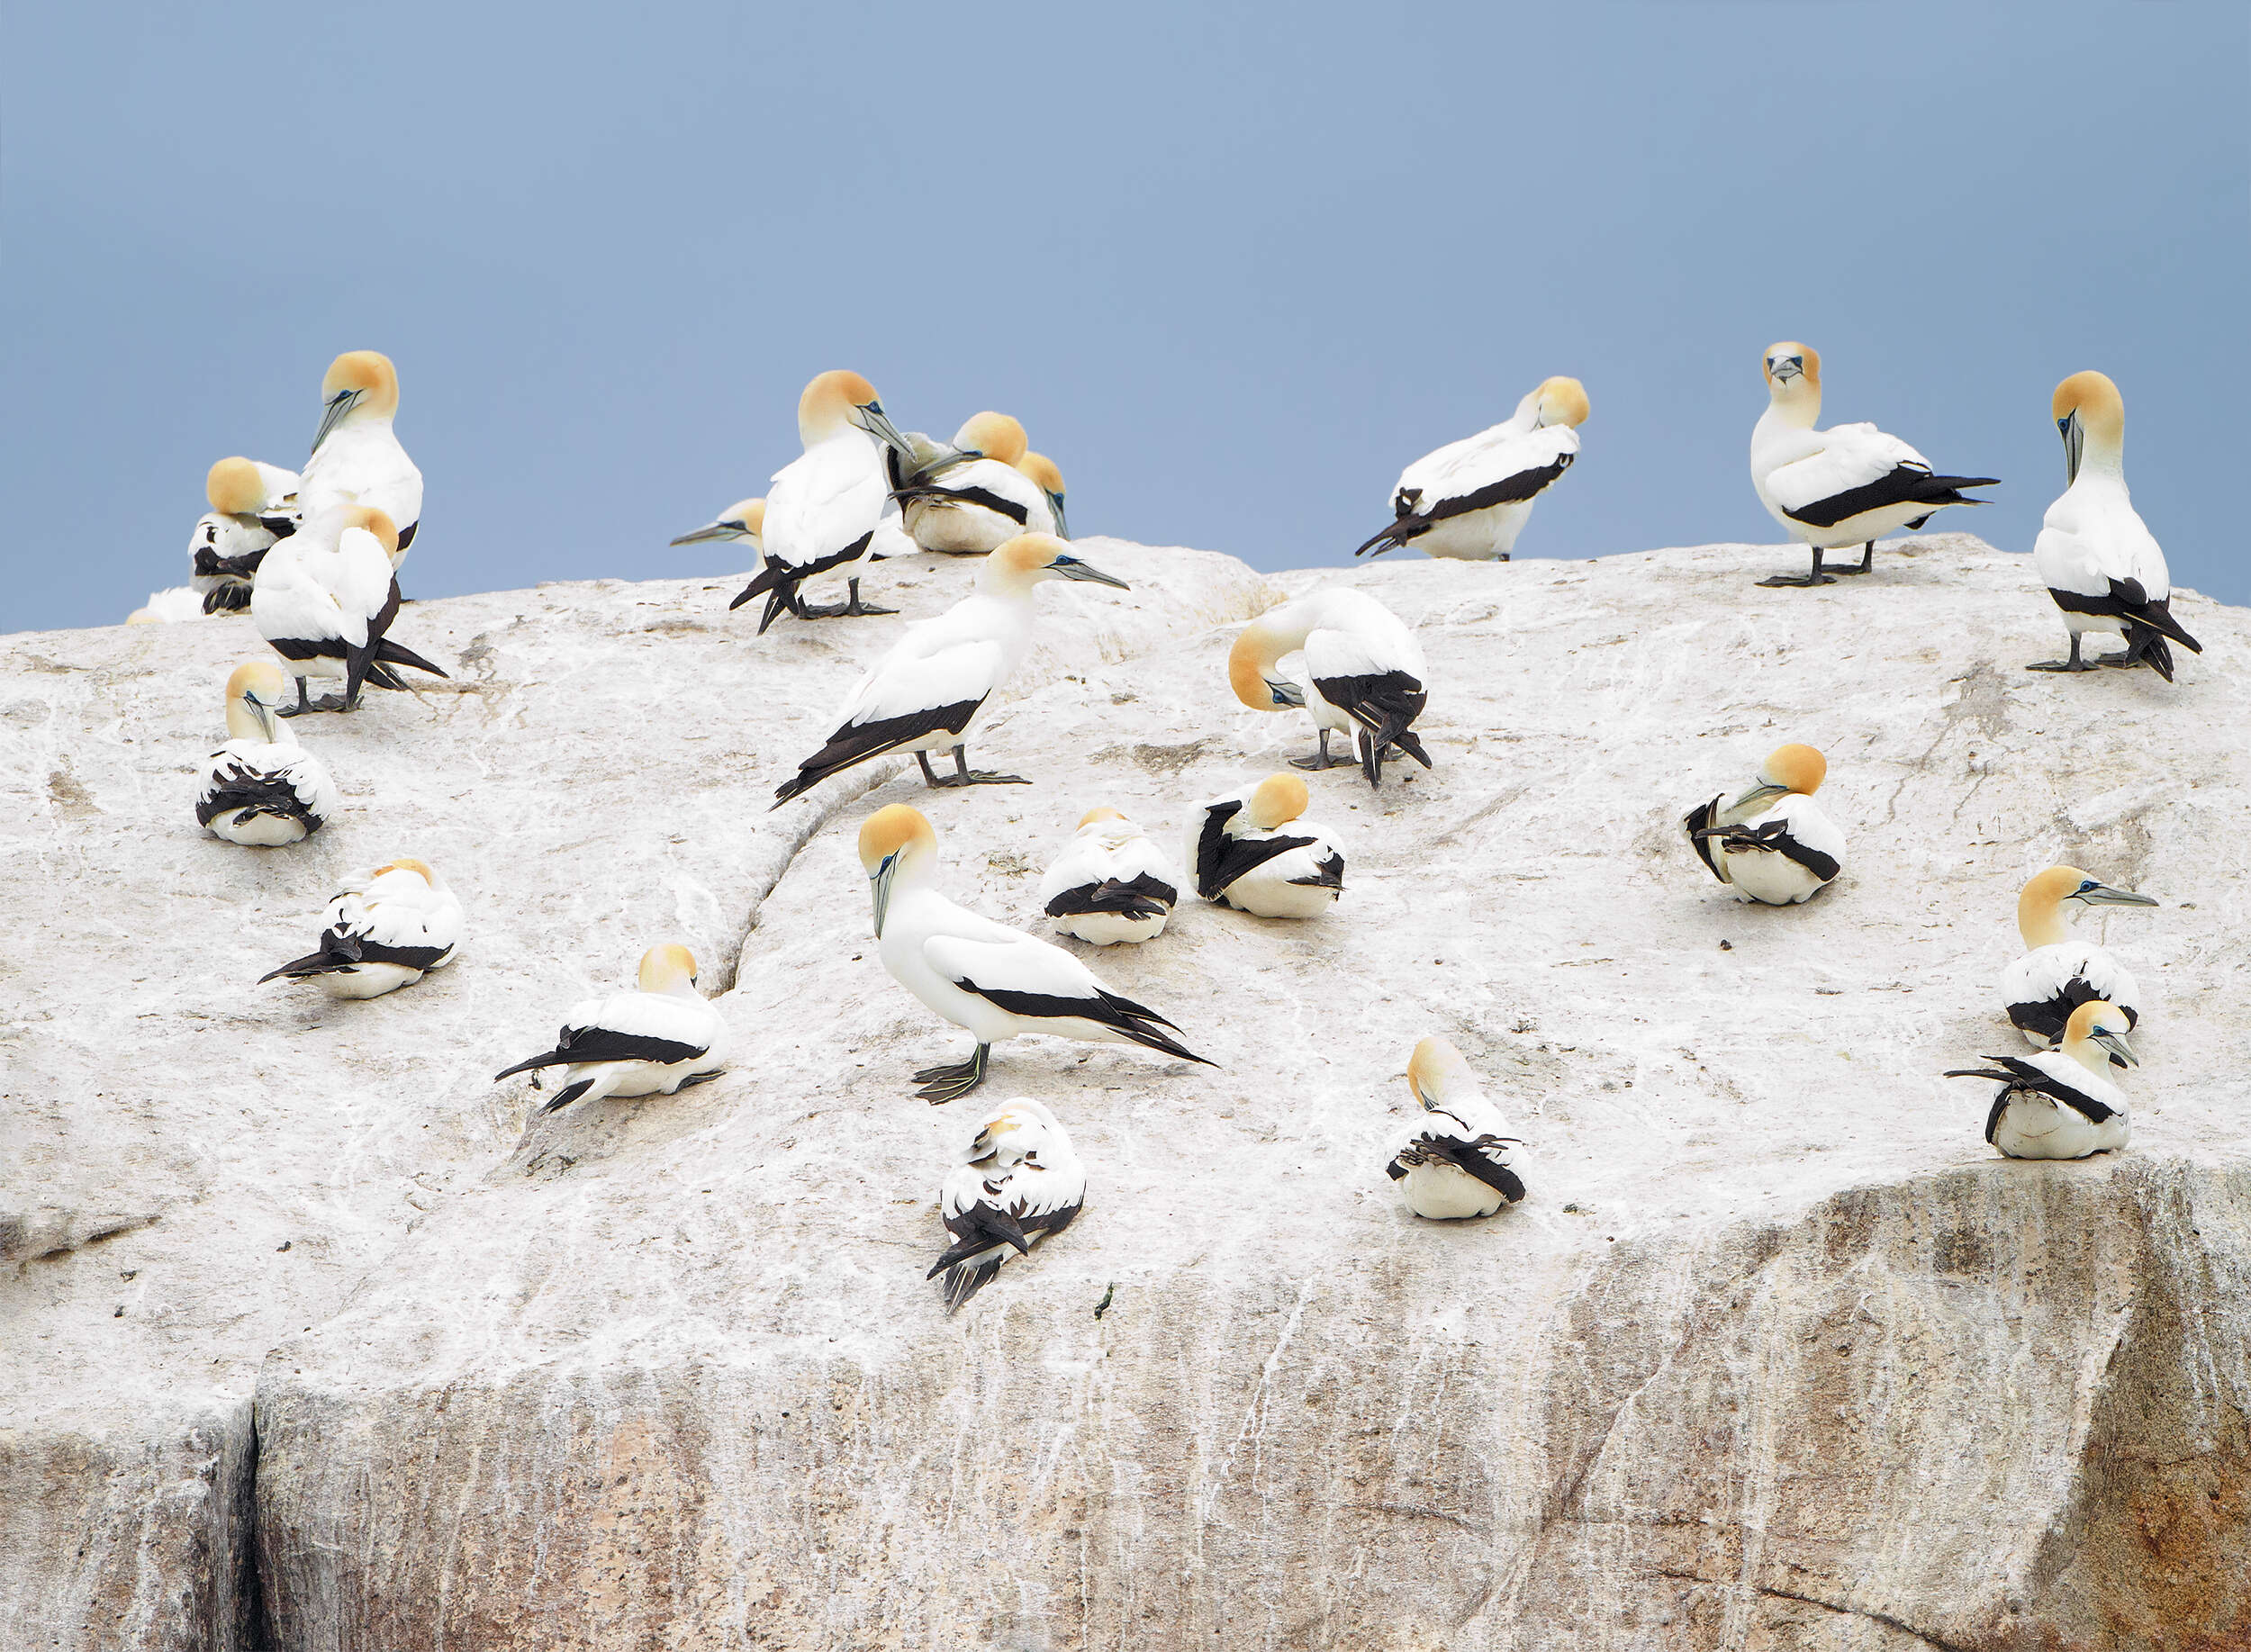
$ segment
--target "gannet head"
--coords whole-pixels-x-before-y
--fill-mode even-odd
[[[910,806],[894,803],[877,811],[863,823],[858,838],[859,857],[871,882],[875,936],[881,940],[894,884],[902,872],[914,881],[935,869],[937,851],[936,833],[927,818]]]
[[[766,502],[762,497],[738,501],[708,524],[669,542],[673,546],[719,540],[750,542],[754,549],[759,549]]]
[[[400,398],[395,367],[387,357],[373,350],[355,350],[339,356],[330,365],[322,383],[323,412],[312,448],[316,454],[330,434],[348,417],[387,420],[395,416]]]
[[[375,538],[395,565],[399,552],[398,530],[388,514],[379,509],[358,505],[343,508],[338,531],[339,541],[342,533],[355,528],[366,531]]]
[[[268,744],[279,744],[278,711],[288,702],[290,679],[276,661],[269,657],[246,661],[232,671],[226,686],[226,720],[230,739],[261,739]]]
[[[685,946],[675,943],[663,943],[646,951],[639,962],[637,982],[640,991],[654,994],[694,992],[697,981],[697,965],[694,957]]]
[[[2061,1045],[2064,1052],[2099,1073],[2113,1056],[2129,1067],[2141,1064],[2127,1039],[2131,1027],[2123,1010],[2107,1001],[2091,1000],[2077,1007],[2067,1022]]]
[[[1738,797],[1731,808],[1740,809],[1785,795],[1814,795],[1825,779],[1826,764],[1822,754],[1812,746],[1795,743],[1783,745],[1768,755],[1760,767],[1758,783]]]
[[[1069,538],[1064,506],[1065,486],[1061,472],[1053,460],[1039,453],[1027,451],[1015,464],[1016,468],[1040,487],[1047,498],[1055,520],[1057,536]]]
[[[2099,453],[2113,458],[2122,455],[2124,417],[2122,398],[2114,382],[2102,373],[2091,370],[2075,373],[2060,383],[2053,393],[2051,407],[2066,455],[2067,482],[2076,482],[2084,450],[2091,446]]]
[[[1027,1158],[1037,1163],[1044,1153],[1053,1158],[1058,1148],[1068,1151],[1068,1140],[1051,1110],[1035,1098],[1018,1097],[1003,1103],[982,1124],[964,1152],[965,1161],[973,1163],[998,1157],[1012,1162]]]
[[[255,515],[268,503],[265,481],[254,463],[244,457],[231,456],[214,463],[207,473],[206,496],[212,511],[237,516]]]
[[[1271,832],[1301,817],[1309,803],[1309,794],[1305,781],[1295,774],[1277,772],[1257,784],[1243,812],[1245,819],[1255,829]]]
[[[849,427],[860,429],[880,444],[908,453],[906,438],[898,431],[885,413],[875,388],[861,375],[846,370],[830,370],[815,376],[801,394],[799,411],[800,438],[808,448],[837,436]]]
[[[1022,594],[1046,579],[1064,579],[1100,583],[1120,589],[1130,589],[1126,582],[1092,567],[1071,554],[1067,543],[1054,535],[1030,533],[1014,537],[989,553],[980,573],[980,588],[994,593]]]
[[[1566,426],[1578,427],[1589,417],[1589,402],[1584,387],[1578,380],[1566,376],[1552,376],[1542,382],[1534,393],[1537,398],[1535,421],[1537,427]]]
[[[1410,1091],[1426,1111],[1437,1111],[1450,1101],[1469,1095],[1482,1095],[1482,1086],[1458,1049],[1442,1037],[1428,1036],[1418,1042],[1411,1057],[1407,1072]]]
[[[2030,948],[2059,943],[2067,938],[2061,908],[2075,901],[2084,906],[2116,906],[2155,907],[2160,904],[2155,898],[2103,884],[2075,867],[2058,865],[2047,868],[2029,879],[2020,890],[2018,919],[2020,934]]]
[[[1089,828],[1099,826],[1108,822],[1123,822],[1130,826],[1130,821],[1119,811],[1107,806],[1098,806],[1087,811],[1079,821],[1079,828],[1082,833]]]
[[[409,873],[417,877],[426,885],[434,889],[442,887],[435,872],[425,862],[414,857],[401,857],[375,868],[368,874],[370,881],[393,871]],[[692,961],[691,961],[691,974],[692,975]]]
[[[1025,456],[1028,440],[1020,421],[1004,413],[989,411],[978,412],[963,422],[953,438],[953,447],[1014,467]]]
[[[1803,422],[1809,426],[1818,416],[1821,400],[1821,362],[1817,350],[1792,340],[1770,345],[1764,357],[1764,375],[1769,389],[1771,406],[1785,411],[1791,422]]]
[[[1278,660],[1288,651],[1276,633],[1260,621],[1253,621],[1240,634],[1230,650],[1227,664],[1229,683],[1239,701],[1251,709],[1268,711],[1305,707],[1305,694],[1298,685],[1277,674]]]

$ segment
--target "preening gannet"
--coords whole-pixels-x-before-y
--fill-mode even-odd
[[[564,1085],[539,1110],[553,1111],[579,1099],[666,1095],[717,1077],[724,1070],[729,1032],[719,1010],[696,989],[696,961],[685,946],[669,943],[649,949],[639,961],[637,989],[583,1001],[571,1009],[553,1050],[511,1066],[495,1075],[495,1082],[530,1070],[565,1066]]]
[[[277,719],[288,698],[288,677],[271,659],[257,659],[238,665],[226,684],[225,718],[229,739],[210,756],[204,767],[196,804],[197,821],[223,840],[251,846],[276,846],[300,842],[319,828],[341,808],[341,799],[324,764],[301,746],[293,732]]]
[[[2073,1160],[2126,1146],[2129,1135],[2128,1100],[2106,1073],[2110,1061],[2129,1066],[2140,1064],[2127,1040],[2128,1022],[2119,1007],[2092,1000],[2072,1012],[2059,1049],[2025,1058],[1986,1056],[1993,1069],[1950,1070],[1945,1077],[1980,1077],[2002,1083],[1986,1119],[1984,1138],[2005,1156],[2022,1159]]]
[[[1309,800],[1305,782],[1294,775],[1278,772],[1253,785],[1207,800],[1198,806],[1188,844],[1198,893],[1206,899],[1264,917],[1308,918],[1326,912],[1343,890],[1344,856],[1328,829],[1299,819]]]
[[[1579,444],[1576,428],[1590,416],[1587,393],[1578,379],[1559,376],[1549,378],[1522,399],[1511,418],[1472,437],[1450,444],[1417,460],[1400,474],[1391,502],[1397,519],[1358,547],[1355,555],[1411,546],[1435,558],[1507,561],[1538,497],[1574,463]]]
[[[1839,875],[1844,848],[1843,835],[1812,799],[1826,775],[1825,758],[1812,746],[1794,744],[1777,748],[1761,765],[1757,784],[1723,807],[1720,796],[1689,812],[1683,825],[1700,858],[1720,880],[1732,886],[1742,898],[1769,905],[1795,904],[1806,900]]]
[[[1297,768],[1315,770],[1352,763],[1350,755],[1331,756],[1327,745],[1332,731],[1357,740],[1362,771],[1371,786],[1379,783],[1384,757],[1396,747],[1429,770],[1432,761],[1411,727],[1426,706],[1428,668],[1413,634],[1379,600],[1356,590],[1334,586],[1288,603],[1255,619],[1241,633],[1229,653],[1229,682],[1239,701],[1257,710],[1304,709],[1318,731],[1318,750],[1309,758],[1291,760]],[[1286,654],[1303,650],[1303,683],[1281,675],[1279,664]]]
[[[1053,460],[1038,452],[1026,452],[1017,464],[1017,468],[1040,487],[1051,510],[1054,524],[1053,531],[1059,538],[1070,539],[1065,510],[1065,485],[1062,474]]]
[[[956,1099],[983,1083],[991,1044],[1033,1033],[1098,1043],[1130,1043],[1180,1060],[1213,1065],[1167,1034],[1180,1029],[1156,1012],[1107,990],[1086,966],[1060,947],[976,915],[953,903],[933,887],[938,853],[935,830],[917,809],[895,803],[874,813],[863,824],[858,839],[860,860],[870,879],[879,956],[885,970],[927,1007],[971,1034],[977,1044],[969,1061],[917,1071],[919,1097],[936,1105]]]
[[[391,668],[402,665],[445,678],[448,673],[386,635],[402,601],[390,555],[398,536],[384,512],[366,506],[338,505],[308,519],[299,531],[267,551],[253,590],[250,613],[261,634],[297,681],[298,704],[283,711],[286,717],[313,709],[354,710],[364,683],[397,691],[405,686]],[[312,677],[343,681],[344,695],[309,701],[305,682]]]
[[[1145,942],[1159,935],[1178,899],[1181,878],[1168,858],[1134,822],[1112,808],[1096,808],[1082,816],[1076,833],[1045,872],[1037,894],[1044,909],[1063,932],[1096,945]]]
[[[1409,1089],[1427,1116],[1386,1167],[1388,1177],[1399,1184],[1410,1210],[1425,1218],[1449,1220],[1487,1216],[1524,1197],[1524,1184],[1507,1162],[1506,1147],[1523,1143],[1505,1133],[1505,1124],[1458,1049],[1443,1038],[1425,1037],[1416,1044],[1408,1067]]]
[[[393,428],[399,403],[399,381],[391,359],[373,350],[356,350],[339,356],[330,365],[322,382],[323,411],[310,457],[300,476],[295,496],[305,518],[348,504],[378,510],[393,524],[396,543],[385,549],[394,571],[417,536],[423,493],[422,475],[408,456]]]
[[[370,999],[420,979],[425,973],[452,962],[465,924],[461,904],[425,862],[403,857],[369,871],[351,874],[325,908],[325,928],[316,950],[262,976],[260,984],[282,978],[315,980],[330,997],[346,999]]]
[[[2201,645],[2171,617],[2169,569],[2161,549],[2132,506],[2123,471],[2123,404],[2117,387],[2105,375],[2092,371],[2075,374],[2057,386],[2051,404],[2066,455],[2067,489],[2047,510],[2034,549],[2034,566],[2062,613],[2071,638],[2067,659],[2033,664],[2028,670],[2077,673],[2102,665],[2148,665],[2171,682],[2174,666],[2167,638],[2201,654]],[[2123,634],[2125,652],[2090,661],[2081,656],[2082,636],[2087,630]]]
[[[2152,897],[2108,886],[2071,866],[2050,866],[2025,883],[2019,899],[2018,927],[2028,951],[2007,968],[2002,981],[2002,1006],[2010,1020],[2037,1049],[2051,1049],[2060,1040],[2072,1013],[2087,1002],[2100,1000],[2116,1005],[2129,1030],[2138,1023],[2138,990],[2133,977],[2100,945],[2075,939],[2066,921],[2065,909],[2069,905],[2154,907],[2160,903]]]
[[[300,480],[296,473],[234,456],[216,462],[207,474],[206,494],[210,510],[197,521],[191,545],[191,586],[202,594],[204,613],[238,610],[248,608],[256,571],[271,544],[295,532],[303,515],[293,499]]]
[[[957,1310],[996,1276],[1011,1250],[1024,1256],[1034,1243],[1067,1227],[1084,1205],[1085,1171],[1062,1128],[1044,1105],[1021,1096],[1003,1104],[960,1151],[961,1162],[949,1171],[941,1188],[941,1213],[952,1242],[928,1270],[926,1278],[945,1272],[945,1291],[948,1313]]]
[[[1812,570],[1805,577],[1777,575],[1758,582],[1767,587],[1806,587],[1833,582],[1834,573],[1865,573],[1871,569],[1875,540],[1899,528],[1918,529],[1938,508],[1985,502],[1962,494],[1963,488],[1997,484],[1997,479],[1938,474],[1913,447],[1865,422],[1815,429],[1822,402],[1820,355],[1808,346],[1785,341],[1769,347],[1763,362],[1771,402],[1754,428],[1750,446],[1750,474],[1760,502],[1797,540],[1812,548]],[[1823,552],[1858,543],[1865,546],[1860,566],[1824,569]]]
[[[925,551],[960,555],[989,552],[1015,536],[1027,532],[1053,533],[1054,513],[1041,485],[1016,467],[1026,450],[1022,425],[1008,415],[988,411],[972,416],[954,436],[954,446],[964,456],[962,463],[896,488],[893,495],[902,507],[904,530]]]
[[[887,753],[914,753],[930,787],[1023,782],[1017,776],[971,771],[966,764],[965,743],[989,698],[1009,679],[1028,644],[1036,616],[1032,594],[1038,583],[1053,579],[1085,581],[1127,590],[1126,583],[1071,556],[1062,540],[1044,534],[1019,536],[989,554],[979,572],[975,591],[943,614],[910,625],[902,637],[854,689],[841,709],[839,725],[822,749],[802,762],[797,775],[776,790],[776,808],[837,773]],[[941,778],[932,769],[927,754],[952,749],[955,773]]]

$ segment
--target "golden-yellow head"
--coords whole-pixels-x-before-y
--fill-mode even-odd
[[[1410,1088],[1419,1104],[1427,1109],[1436,1108],[1451,1098],[1478,1088],[1475,1076],[1459,1050],[1444,1038],[1431,1035],[1419,1041],[1411,1056],[1407,1074]]]
[[[262,704],[277,708],[286,702],[290,680],[276,662],[269,657],[245,661],[232,671],[226,686],[226,695],[229,702],[254,700]]]
[[[2122,454],[2124,429],[2123,401],[2115,384],[2103,373],[2089,370],[2075,374],[2058,384],[2052,396],[2051,410],[2066,452],[2067,479],[2075,482],[2086,447],[2114,457]]]
[[[1020,422],[1010,415],[985,410],[973,415],[954,433],[954,447],[964,449],[972,449],[993,460],[1014,467],[1026,454],[1027,444],[1026,433]]]
[[[1066,492],[1062,473],[1053,461],[1043,454],[1027,451],[1013,463],[1016,468],[1053,497],[1061,498]]]
[[[1770,388],[1779,393],[1794,383],[1815,391],[1819,390],[1821,383],[1821,361],[1818,352],[1809,346],[1794,341],[1782,341],[1768,347],[1763,357],[1764,376]]]
[[[1127,819],[1121,812],[1107,806],[1100,806],[1086,811],[1078,823],[1081,829],[1100,821]]]
[[[934,855],[937,845],[935,831],[927,818],[918,810],[906,804],[893,804],[878,810],[863,822],[858,835],[859,855],[864,871],[872,877],[894,856],[918,845]]]
[[[1271,832],[1302,816],[1309,802],[1309,792],[1304,781],[1296,774],[1278,772],[1258,783],[1243,812],[1253,828]]]
[[[1538,387],[1538,425],[1544,427],[1581,425],[1589,416],[1589,402],[1583,384],[1574,377],[1550,376]]]
[[[638,986],[641,992],[665,993],[696,987],[697,965],[692,954],[685,946],[676,943],[663,943],[650,949],[642,955],[638,969]]]
[[[371,880],[393,871],[403,871],[412,873],[432,888],[436,887],[435,871],[424,862],[415,857],[402,857],[376,868],[370,875]],[[688,961],[690,977],[694,973],[693,961],[691,957]],[[671,949],[686,956],[684,949],[675,948]],[[646,957],[642,968],[646,969]],[[656,954],[653,952],[647,957],[653,957]]]
[[[207,474],[206,496],[212,510],[231,515],[251,515],[261,511],[267,502],[265,481],[254,463],[242,456],[230,456],[212,465]]]
[[[1775,749],[1761,766],[1761,780],[1795,795],[1812,796],[1818,791],[1826,776],[1826,763],[1822,752],[1809,745],[1793,743]]]
[[[388,514],[374,507],[354,505],[346,510],[339,533],[355,528],[369,532],[378,542],[388,557],[397,558],[399,546],[398,530]]]
[[[1273,634],[1254,621],[1239,635],[1230,650],[1227,663],[1228,682],[1237,700],[1248,708],[1266,711],[1281,709],[1287,702],[1277,698],[1268,674],[1279,657]]]
[[[389,357],[373,350],[354,350],[338,356],[329,366],[321,389],[324,402],[333,402],[340,396],[351,397],[351,406],[379,417],[395,416],[399,402],[398,375]]]

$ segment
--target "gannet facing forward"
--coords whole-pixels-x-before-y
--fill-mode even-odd
[[[1229,651],[1229,682],[1240,702],[1258,710],[1306,709],[1318,732],[1318,749],[1310,758],[1290,760],[1295,767],[1315,770],[1352,763],[1351,756],[1331,756],[1327,743],[1333,731],[1358,742],[1361,769],[1371,786],[1379,784],[1384,755],[1397,748],[1429,770],[1432,761],[1411,727],[1426,707],[1428,669],[1412,632],[1379,600],[1354,589],[1335,587],[1317,591],[1270,611],[1246,627]],[[1302,650],[1305,671],[1302,685],[1279,673],[1279,663],[1287,654]]]
[[[2138,1065],[2138,1059],[2127,1041],[2127,1018],[2118,1007],[2093,1000],[2074,1010],[2058,1049],[2025,1058],[1986,1056],[1993,1069],[1952,1070],[1944,1076],[1987,1078],[2002,1083],[1986,1119],[1984,1138],[2005,1156],[2022,1159],[2074,1160],[2126,1146],[2129,1129],[2126,1097],[2108,1078],[2107,1064]]]
[[[368,349],[340,354],[330,365],[322,382],[323,411],[310,457],[299,477],[295,499],[306,518],[342,506],[362,506],[381,511],[393,524],[396,543],[386,549],[394,571],[416,537],[422,502],[423,479],[396,437],[393,422],[400,402],[396,369],[387,356]]]
[[[1073,837],[1045,872],[1037,894],[1044,910],[1063,932],[1096,945],[1146,942],[1161,934],[1179,898],[1180,877],[1168,858],[1135,823],[1116,809],[1104,807],[1087,811]]]
[[[1452,1220],[1488,1216],[1524,1197],[1524,1184],[1507,1162],[1506,1147],[1523,1143],[1504,1133],[1506,1126],[1458,1049],[1443,1038],[1425,1037],[1416,1044],[1408,1067],[1409,1089],[1427,1116],[1385,1168],[1415,1214],[1430,1219]]]
[[[1010,1252],[1025,1256],[1033,1244],[1066,1228],[1083,1207],[1086,1175],[1066,1133],[1045,1105],[1021,1096],[1003,1104],[960,1151],[961,1162],[947,1174],[942,1186],[939,1207],[952,1242],[929,1268],[927,1278],[945,1271],[945,1292],[948,1313],[957,1310],[996,1276]]]
[[[425,862],[402,857],[369,871],[350,875],[325,909],[326,926],[317,949],[266,974],[259,984],[280,979],[315,980],[330,997],[345,999],[370,999],[420,979],[425,973],[452,962],[465,924],[460,902]]]
[[[669,943],[652,948],[639,960],[637,989],[583,1001],[571,1009],[553,1049],[496,1073],[495,1082],[524,1071],[556,1066],[565,1066],[563,1087],[539,1111],[553,1111],[582,1098],[666,1095],[717,1077],[724,1069],[729,1033],[719,1008],[698,993],[696,961],[686,947]]]
[[[1934,474],[1924,457],[1906,443],[1864,422],[1816,429],[1822,399],[1820,356],[1808,346],[1785,341],[1769,347],[1763,362],[1771,403],[1754,427],[1750,445],[1750,474],[1759,500],[1771,515],[1812,551],[1812,569],[1806,576],[1776,575],[1758,582],[1767,587],[1809,587],[1833,582],[1833,574],[1868,573],[1876,539],[1898,528],[1918,529],[1938,508],[1983,503],[1960,492],[1961,488],[1997,484],[1997,479]],[[1865,546],[1861,565],[1824,570],[1823,552],[1856,544]]]
[[[893,804],[866,819],[857,839],[861,862],[869,877],[880,959],[886,971],[927,1007],[971,1034],[977,1043],[972,1059],[957,1065],[933,1067],[915,1073],[921,1098],[940,1105],[969,1093],[983,1082],[991,1044],[1033,1033],[1096,1043],[1128,1043],[1181,1060],[1212,1065],[1167,1034],[1180,1029],[1156,1012],[1107,990],[1086,966],[1062,949],[970,912],[947,899],[933,887],[938,850],[928,819],[909,806]]]
[[[1828,885],[1840,873],[1845,844],[1842,834],[1812,799],[1826,775],[1825,758],[1812,746],[1792,744],[1776,749],[1760,767],[1758,783],[1723,808],[1718,797],[1691,811],[1683,824],[1700,858],[1720,880],[1733,887],[1742,898],[1769,905],[1800,904]]]
[[[1042,487],[1016,466],[1026,449],[1022,424],[1008,415],[986,411],[966,421],[953,439],[963,462],[895,489],[893,497],[901,503],[904,529],[922,550],[957,555],[988,552],[1022,532],[1054,533],[1055,515]]]
[[[1509,420],[1441,448],[1411,464],[1399,476],[1392,501],[1397,520],[1358,547],[1355,555],[1411,546],[1435,558],[1507,561],[1538,497],[1573,464],[1580,444],[1576,428],[1590,416],[1585,387],[1574,377],[1549,377],[1523,399]]]
[[[2075,939],[2064,916],[2066,905],[2157,907],[2155,898],[2106,885],[2071,866],[2050,866],[2025,883],[2020,896],[2018,925],[2028,952],[2011,964],[2002,979],[2002,1000],[2009,1019],[2037,1049],[2050,1049],[2058,1043],[2074,1011],[2087,1002],[2100,1000],[2117,1005],[2129,1031],[2138,1023],[2138,990],[2133,977],[2100,945]]]
[[[1085,581],[1127,590],[1126,583],[1075,558],[1062,540],[1044,534],[1018,536],[988,555],[978,573],[975,591],[941,615],[915,623],[845,699],[836,732],[776,792],[776,808],[837,773],[890,752],[916,754],[927,784],[938,788],[991,783],[1023,783],[1021,777],[969,770],[965,744],[990,697],[1009,679],[1028,645],[1036,616],[1033,598],[1037,584],[1053,579]],[[955,773],[941,778],[931,769],[927,754],[952,749]]]
[[[235,456],[216,462],[206,474],[206,499],[211,510],[197,521],[191,543],[191,585],[203,595],[204,613],[239,610],[249,607],[255,575],[266,552],[276,540],[295,532],[303,514],[291,498],[300,483],[296,473]]]
[[[1310,799],[1304,781],[1294,775],[1278,772],[1252,786],[1207,800],[1198,807],[1188,845],[1198,892],[1205,899],[1263,917],[1309,918],[1327,912],[1342,892],[1345,857],[1328,829],[1299,819]]]
[[[2034,565],[2064,617],[2071,638],[2068,658],[2030,664],[2028,670],[2075,673],[2103,665],[2148,665],[2171,682],[2174,668],[2168,638],[2201,654],[2201,646],[2171,616],[2169,571],[2163,552],[2132,506],[2123,471],[2123,404],[2116,386],[2105,375],[2091,371],[2073,375],[2056,387],[2051,404],[2066,455],[2067,488],[2048,510],[2034,550]],[[2090,630],[2122,634],[2128,645],[2123,653],[2092,661],[2081,659],[2082,636]]]
[[[445,678],[448,673],[386,635],[402,602],[391,556],[398,539],[393,525],[382,511],[365,506],[339,505],[313,515],[296,533],[267,550],[253,589],[250,615],[264,637],[297,681],[297,704],[282,713],[290,717],[312,709],[355,710],[364,684],[400,691],[405,686],[390,667],[402,665]],[[307,699],[308,678],[342,680],[345,693],[313,702]]]
[[[196,820],[218,837],[247,846],[276,846],[300,842],[322,826],[341,808],[341,799],[323,763],[303,748],[293,731],[278,720],[288,696],[288,678],[272,660],[246,661],[232,672],[226,687],[225,718],[229,738],[206,762],[196,802]]]

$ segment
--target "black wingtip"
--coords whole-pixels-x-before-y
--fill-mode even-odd
[[[566,1086],[538,1110],[542,1114],[551,1113],[578,1099],[592,1087],[592,1079],[583,1079]]]

